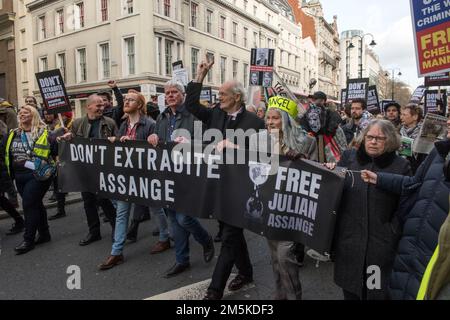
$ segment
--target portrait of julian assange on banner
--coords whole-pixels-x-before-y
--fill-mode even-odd
[[[362,99],[367,100],[368,96],[369,84],[369,78],[363,78],[359,79],[349,79],[347,82],[347,90],[346,103],[350,103],[355,99]]]
[[[245,150],[228,149],[222,154],[210,154],[205,151],[210,146],[183,144],[187,148],[180,153],[178,145],[170,144],[154,149],[145,142],[110,143],[106,141],[76,138],[70,142],[62,142],[59,149],[60,162],[58,176],[58,181],[61,192],[78,192],[83,191],[96,193],[102,197],[152,206],[168,208],[199,218],[215,218],[237,227],[245,228],[270,239],[300,242],[321,253],[329,253],[336,219],[336,214],[343,187],[343,177],[312,162],[304,161],[292,162],[282,157],[270,175],[271,158]],[[239,162],[229,159],[246,159]]]
[[[411,10],[411,14],[413,25],[413,31],[415,36],[416,54],[419,77],[431,75],[438,73],[442,73],[450,71],[450,1],[446,0],[410,0]]]
[[[38,73],[35,74],[42,98],[46,109],[49,114],[57,114],[72,111],[69,99],[66,90],[63,78],[59,69],[55,69]]]

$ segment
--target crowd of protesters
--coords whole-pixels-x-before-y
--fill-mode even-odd
[[[426,299],[450,299],[450,222],[449,218],[450,158],[450,132],[445,140],[437,142],[430,155],[414,153],[407,157],[398,155],[401,136],[416,140],[421,129],[423,112],[419,106],[412,104],[401,106],[394,101],[386,105],[384,117],[374,116],[368,112],[365,99],[356,99],[340,111],[328,103],[326,93],[318,92],[311,96],[305,113],[272,105],[245,106],[246,97],[243,85],[235,80],[227,81],[219,88],[218,103],[207,107],[199,103],[202,84],[214,62],[204,61],[198,65],[197,76],[185,87],[177,82],[169,81],[164,85],[166,108],[160,113],[155,99],[148,102],[141,93],[130,89],[124,97],[114,80],[107,84],[115,95],[116,107],[108,90],[87,97],[86,115],[76,120],[70,111],[58,117],[40,108],[34,97],[27,97],[18,112],[5,100],[0,100],[0,131],[1,137],[0,160],[0,206],[15,220],[7,235],[23,233],[23,241],[14,249],[19,256],[52,239],[47,221],[66,217],[65,194],[59,191],[56,174],[58,141],[79,137],[109,140],[113,143],[141,140],[156,148],[163,142],[186,143],[188,139],[176,135],[177,129],[186,129],[193,137],[195,121],[201,121],[203,129],[217,129],[225,135],[223,141],[215,141],[218,152],[226,148],[239,148],[238,142],[226,136],[229,129],[256,130],[256,134],[244,140],[246,149],[283,155],[292,161],[309,160],[323,164],[324,170],[334,170],[337,166],[346,168],[347,175],[339,209],[330,261],[334,262],[334,281],[343,291],[345,300]],[[204,300],[221,299],[233,267],[237,268],[238,274],[228,285],[229,290],[236,291],[253,281],[253,270],[243,229],[219,221],[219,232],[215,238],[204,228],[199,220],[177,211],[102,198],[90,192],[81,192],[89,231],[78,245],[85,246],[102,239],[99,206],[112,227],[112,249],[107,258],[97,266],[101,270],[107,270],[125,262],[124,249],[127,239],[136,242],[139,224],[151,213],[157,219],[159,239],[149,252],[154,255],[170,249],[172,239],[175,250],[175,264],[164,273],[165,278],[173,277],[190,268],[190,234],[202,246],[204,263],[212,262],[216,251],[214,242],[221,242],[221,249]],[[306,249],[301,243],[267,240],[275,283],[274,299],[301,300],[302,288],[299,276]],[[52,183],[58,212],[49,218],[42,200]],[[367,287],[368,269],[377,265],[381,271],[381,288],[374,289]],[[23,217],[18,212],[17,191],[22,199]],[[270,141],[270,145],[257,145],[261,139]]]

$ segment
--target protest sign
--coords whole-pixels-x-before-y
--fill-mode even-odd
[[[426,90],[425,93],[424,114],[431,113],[433,113],[443,115],[445,115],[447,98],[446,90],[442,90],[441,89],[440,94],[438,90]]]
[[[341,92],[341,104],[344,105],[346,104],[347,94],[347,89],[342,89]]]
[[[369,78],[364,78],[360,79],[349,79],[347,82],[347,97],[346,99],[347,103],[351,103],[353,99],[363,99],[367,101],[369,86]]]
[[[63,78],[59,69],[55,69],[38,73],[35,74],[41,95],[42,96],[45,108],[49,114],[58,114],[72,111],[69,99],[66,90]]]
[[[399,155],[409,157],[413,156],[412,155],[412,146],[414,141],[415,140],[410,138],[403,136],[401,138],[401,145],[398,151]]]
[[[368,92],[367,105],[367,109],[371,114],[375,115],[380,113],[381,112],[380,107],[377,89],[376,86],[369,86]]]
[[[180,68],[182,69],[173,70],[173,80],[179,82],[185,86],[187,86],[187,85],[189,81],[188,71],[186,69]]]
[[[249,80],[250,82],[250,86],[256,86],[271,87],[273,82],[274,60],[275,50],[266,48],[255,48],[251,50],[251,55],[250,62],[251,60],[250,72],[250,76]]]
[[[212,87],[202,87],[201,93],[200,96],[200,101],[209,101],[207,102],[212,103]]]
[[[427,88],[424,86],[420,86],[416,88],[416,89],[412,95],[411,100],[410,98],[410,103],[419,104],[422,100],[424,95]]]
[[[429,154],[433,150],[435,142],[445,139],[447,135],[447,118],[436,114],[428,113],[425,117],[421,129],[419,136],[414,140],[413,147],[413,152],[418,153]]]
[[[183,69],[183,61],[181,60],[179,60],[173,63],[172,64],[173,69],[174,71],[178,70]]]
[[[418,75],[423,76],[450,71],[450,17],[449,13],[450,9],[450,0],[410,0],[411,10],[411,14],[413,25],[413,29],[415,36],[416,53],[418,69]]]
[[[297,104],[299,115],[304,114],[306,111],[304,107],[300,102],[296,96],[289,88],[287,84],[281,79],[276,71],[273,72],[273,80],[272,87],[264,88],[264,96],[267,102],[271,97],[280,96],[288,99],[293,101]]]
[[[164,112],[166,108],[165,96],[166,95],[162,94],[158,96],[157,101],[158,107],[160,112],[162,113]]]
[[[333,172],[316,163],[308,161],[291,161],[282,157],[273,174],[268,174],[270,165],[260,162],[258,154],[242,150],[228,150],[223,154],[214,155],[205,153],[205,146],[184,144],[188,152],[177,151],[179,145],[169,144],[153,149],[145,142],[137,141],[113,144],[107,141],[76,138],[70,142],[61,142],[59,150],[60,163],[58,175],[60,192],[71,192],[80,191],[93,192],[102,197],[146,205],[167,208],[192,216],[202,218],[215,218],[234,226],[244,228],[273,240],[282,240],[300,242],[322,254],[329,253],[335,227],[336,215],[343,188],[344,180],[341,173]],[[227,164],[226,159],[228,152],[237,153],[249,159],[241,164]]]
[[[450,72],[447,72],[447,73],[432,75],[434,76],[429,76],[425,77],[425,85],[426,87],[439,86],[450,86]]]

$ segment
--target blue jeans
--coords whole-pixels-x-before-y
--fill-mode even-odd
[[[134,204],[137,210],[141,210],[146,207],[144,206],[122,201],[116,201],[117,207],[115,225],[114,241],[112,247],[111,255],[117,256],[122,254],[127,235],[128,225],[130,214],[131,209]]]
[[[164,209],[160,208],[151,207],[150,209],[152,214],[157,217],[158,221],[159,233],[159,241],[161,242],[165,242],[169,240],[169,230],[167,217],[165,212]]]
[[[194,239],[203,246],[207,245],[211,241],[211,237],[208,232],[204,229],[197,219],[172,210],[166,209],[172,226],[174,241],[175,239],[175,246],[176,262],[180,264],[185,264],[189,263],[190,254],[189,253],[189,237],[191,233],[194,237]]]

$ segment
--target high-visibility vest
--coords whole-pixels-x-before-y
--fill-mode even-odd
[[[50,145],[48,141],[48,130],[46,128],[35,143],[33,149],[33,154],[41,159],[48,160],[50,153]],[[7,168],[8,174],[10,176],[10,147],[16,133],[15,130],[11,130],[8,137],[6,146],[5,159],[5,164]]]
[[[422,279],[421,283],[416,300],[423,300],[427,299],[426,294],[428,290],[429,281],[434,267],[438,258],[439,254],[439,245],[438,245],[426,269]]]

